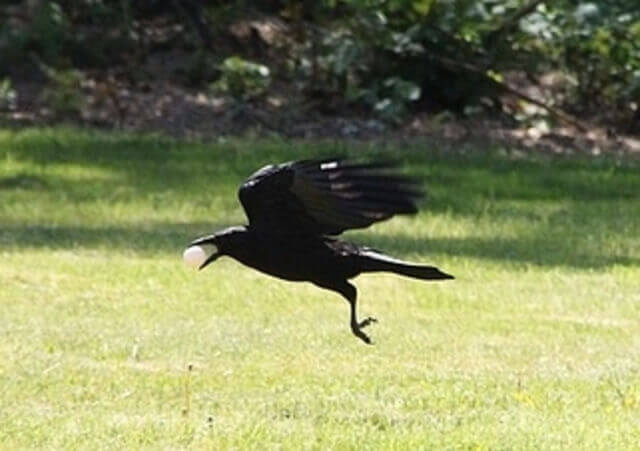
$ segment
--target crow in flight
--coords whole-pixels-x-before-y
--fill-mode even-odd
[[[390,272],[423,280],[454,279],[451,275],[442,272],[436,267],[413,264],[398,260],[373,249],[339,240],[333,237],[348,229],[363,228],[398,214],[415,214],[417,210],[415,202],[422,194],[416,182],[392,171],[394,165],[387,163],[356,163],[339,158],[287,162],[264,167],[253,174],[240,187],[238,195],[249,221],[248,225],[231,227],[194,240],[189,246],[213,244],[217,248],[200,266],[200,270],[221,256],[227,255],[248,266],[273,276],[292,281],[308,281],[318,286],[341,294],[350,303],[350,326],[353,334],[370,345],[371,339],[361,330],[377,320],[371,317],[358,321],[356,311],[357,290],[348,280],[364,272]]]

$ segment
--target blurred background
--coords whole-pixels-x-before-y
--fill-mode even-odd
[[[637,0],[602,0],[595,2],[572,0],[269,0],[262,1],[130,0],[5,0],[0,7],[0,119],[4,125],[33,125],[63,122],[129,130],[160,131],[179,136],[214,136],[245,133],[274,134],[290,137],[347,137],[366,138],[392,134],[428,136],[450,140],[485,139],[560,151],[570,148],[597,153],[604,148],[639,150],[640,127],[640,9]]]

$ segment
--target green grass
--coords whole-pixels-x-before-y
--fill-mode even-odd
[[[404,258],[435,264],[459,278],[449,283],[425,283],[384,274],[358,277],[361,315],[376,315],[381,322],[369,330],[377,344],[367,347],[349,333],[347,304],[336,295],[308,285],[282,282],[223,259],[201,274],[185,268],[181,260],[182,247],[197,235],[245,220],[234,193],[243,178],[265,162],[345,152],[339,145],[236,140],[205,144],[156,137],[55,130],[0,131],[0,442],[3,449],[27,448],[364,449],[637,449],[640,438],[640,181],[636,163],[606,159],[544,158],[493,151],[439,152],[427,145],[396,149],[355,146],[348,153],[400,158],[407,171],[425,180],[430,196],[419,216],[398,218],[348,236]]]

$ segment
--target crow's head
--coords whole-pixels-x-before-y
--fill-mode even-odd
[[[246,232],[246,227],[242,226],[234,226],[218,231],[213,234],[201,237],[191,242],[188,247],[192,246],[211,245],[215,247],[215,251],[209,255],[203,263],[198,268],[202,269],[217,259],[221,256],[229,254],[229,251],[233,249],[236,242],[243,239],[242,238]]]

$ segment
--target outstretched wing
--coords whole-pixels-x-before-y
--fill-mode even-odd
[[[322,160],[307,160],[267,166],[250,176],[240,188],[239,197],[252,227],[261,228],[277,232],[325,235],[336,235],[348,229],[362,228],[391,217],[396,214],[412,214],[417,212],[415,201],[423,195],[416,182],[406,177],[393,172],[394,165],[387,163],[358,164],[339,158]]]

